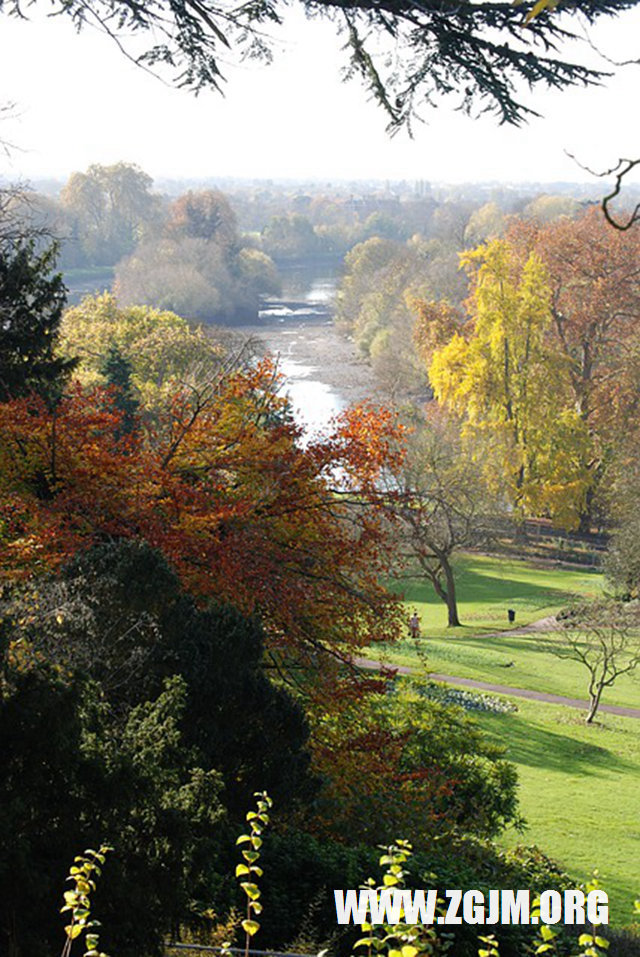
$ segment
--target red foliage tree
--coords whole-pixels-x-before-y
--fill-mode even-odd
[[[328,651],[341,657],[375,640],[391,641],[399,631],[397,601],[380,583],[388,567],[387,545],[376,480],[382,469],[400,459],[400,430],[390,413],[364,404],[340,415],[331,434],[301,445],[299,432],[277,392],[276,372],[268,361],[254,368],[236,370],[202,392],[179,393],[155,432],[140,428],[130,435],[121,435],[118,413],[105,395],[72,390],[53,412],[33,398],[0,405],[0,561],[6,573],[15,575],[54,568],[84,546],[114,538],[142,537],[165,554],[193,595],[227,601],[264,622],[272,649],[311,662],[316,651]]]

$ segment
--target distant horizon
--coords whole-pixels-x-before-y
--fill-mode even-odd
[[[392,189],[403,188],[407,192],[421,184],[431,190],[462,189],[469,187],[491,189],[501,188],[516,191],[528,189],[550,189],[555,188],[564,192],[574,189],[584,195],[593,193],[594,199],[602,194],[612,184],[613,180],[594,178],[590,180],[501,180],[431,180],[425,177],[385,178],[368,177],[356,178],[351,177],[237,176],[220,174],[196,175],[189,174],[153,175],[147,168],[139,167],[153,179],[153,189],[173,185],[191,188],[220,186],[224,188],[277,187],[293,188],[312,187],[319,190],[325,188]],[[39,192],[47,192],[42,187],[56,187],[62,189],[72,174],[87,171],[90,165],[115,165],[97,163],[81,167],[71,167],[66,174],[44,174],[19,180],[0,174],[0,186],[21,185]],[[637,191],[640,185],[637,181],[629,183],[629,190]],[[130,160],[122,159],[114,161],[130,164]]]

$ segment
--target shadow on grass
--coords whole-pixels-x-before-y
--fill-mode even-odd
[[[539,607],[565,603],[572,598],[572,594],[568,591],[549,585],[539,584],[488,574],[461,564],[456,575],[457,582],[458,598],[460,603],[497,605],[503,602],[517,608],[519,604],[533,605]],[[403,583],[404,598],[407,602],[437,604],[439,600],[435,595],[429,582],[409,580]]]
[[[516,763],[538,768],[583,776],[608,772],[637,771],[636,766],[626,761],[608,749],[591,743],[578,740],[574,737],[539,726],[517,715],[493,719],[486,717],[480,723],[495,741],[507,747],[507,759]]]

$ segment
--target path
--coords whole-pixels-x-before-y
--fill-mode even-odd
[[[477,690],[486,691],[554,704],[558,704],[578,709],[584,710],[588,709],[588,701],[525,689],[506,686],[438,673],[429,673],[428,677],[433,680],[467,687]],[[361,668],[378,670],[382,667],[396,671],[401,674],[413,674],[414,670],[406,666],[380,662],[363,658],[354,658],[354,664]],[[599,711],[621,716],[636,718],[640,718],[640,708],[634,708],[601,704]]]

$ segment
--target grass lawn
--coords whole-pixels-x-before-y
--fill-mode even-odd
[[[553,613],[577,595],[591,597],[601,594],[603,577],[587,568],[577,570],[551,566],[542,566],[507,558],[468,554],[459,556],[455,562],[456,582],[459,601],[459,614],[465,630],[474,634],[508,628],[507,609],[512,608],[516,613],[515,626],[526,624]],[[401,584],[405,600],[410,607],[417,607],[422,620],[423,632],[430,636],[444,636],[457,632],[446,627],[447,618],[445,604],[436,596],[432,586],[428,581],[406,581]]]
[[[640,720],[603,715],[598,725],[586,727],[577,712],[564,707],[513,699],[519,708],[518,713],[507,715],[481,714],[476,719],[490,735],[508,748],[508,757],[518,768],[521,810],[529,825],[523,836],[510,830],[503,837],[504,844],[535,843],[552,857],[561,862],[573,878],[586,879],[596,866],[609,896],[613,922],[619,925],[630,923],[633,900],[640,895]]]
[[[431,671],[521,688],[580,698],[586,698],[587,672],[579,663],[556,658],[549,650],[556,638],[553,634],[545,633],[510,636],[499,633],[552,614],[577,596],[597,596],[602,590],[602,575],[588,571],[538,566],[508,559],[469,555],[460,558],[457,565],[460,615],[464,627],[452,629],[446,627],[446,609],[428,583],[412,583],[405,591],[407,610],[417,607],[422,623],[422,637],[418,643],[419,655],[415,643],[406,636],[396,645],[386,650],[389,661],[421,668],[420,656],[426,655],[426,664]],[[623,676],[604,694],[603,703],[640,707],[640,670],[631,676]],[[516,609],[515,626],[508,625],[506,608]]]
[[[632,902],[640,893],[640,720],[601,714],[595,726],[586,727],[583,714],[575,709],[513,698],[519,710],[513,715],[478,714],[477,719],[487,732],[508,749],[508,758],[518,766],[521,810],[529,825],[524,835],[511,831],[502,837],[505,844],[534,843],[563,864],[572,877],[582,881],[598,868],[610,897],[612,918],[618,925],[630,923]],[[411,583],[403,589],[408,612],[416,606],[423,625],[418,654],[415,643],[407,637],[386,652],[390,661],[420,666],[423,653],[429,670],[453,675],[580,698],[586,697],[586,671],[578,663],[561,660],[550,654],[551,633],[508,636],[500,633],[555,613],[576,596],[595,597],[602,593],[602,576],[592,572],[470,554],[457,559],[457,575],[461,628],[447,629],[445,608],[428,583]],[[605,694],[602,702],[640,707],[640,673],[620,678]],[[507,622],[507,608],[516,609],[515,627]]]

